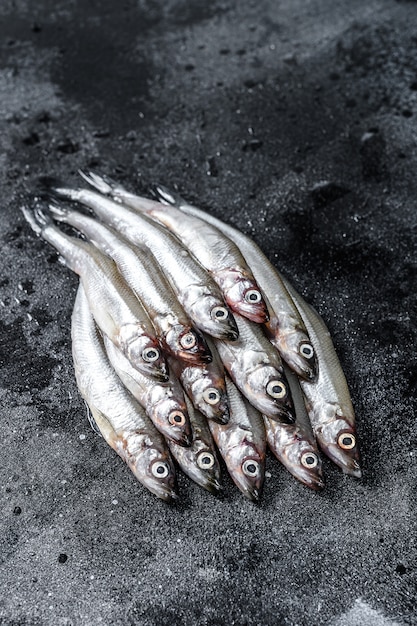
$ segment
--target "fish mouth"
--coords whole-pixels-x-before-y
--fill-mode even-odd
[[[296,419],[295,415],[291,409],[275,404],[275,412],[273,415],[269,414],[266,414],[268,418],[272,419],[279,422],[290,425],[295,423]]]
[[[242,490],[242,492],[245,496],[249,500],[254,503],[259,503],[261,495],[261,490],[258,488],[254,486],[249,486],[244,490]]]
[[[268,322],[270,318],[266,306],[261,303],[257,304],[249,304],[245,302],[238,302],[226,300],[229,307],[235,312],[255,323],[259,323],[260,324]]]
[[[206,490],[213,494],[217,494],[223,490],[223,486],[222,485],[216,477],[212,476],[208,477],[203,486]]]
[[[318,442],[323,451],[343,472],[345,474],[359,479],[362,477],[362,473],[359,462],[359,455],[358,450],[354,448],[348,452],[341,450],[336,443],[330,443],[322,442],[318,437]]]

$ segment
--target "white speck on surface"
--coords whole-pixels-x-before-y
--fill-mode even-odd
[[[268,471],[265,472],[265,477],[267,478],[271,478],[272,474]]]
[[[402,626],[399,622],[393,620],[383,615],[383,613],[374,609],[364,601],[360,599],[357,599],[352,607],[329,624],[329,626]]]
[[[86,435],[84,434],[80,434],[79,437],[80,440],[82,441],[86,439]]]
[[[117,499],[113,499],[112,502],[113,505],[117,505],[118,504],[118,500]]]

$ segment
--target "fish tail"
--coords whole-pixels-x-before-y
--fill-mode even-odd
[[[166,187],[162,185],[157,184],[153,186],[152,191],[157,199],[159,201],[165,204],[169,204],[178,207],[185,204],[184,199],[177,193],[172,191]]]
[[[30,208],[26,205],[25,205],[20,208],[25,218],[36,234],[41,235],[46,227],[53,225],[51,217],[42,209],[40,205]]]
[[[111,195],[112,192],[115,186],[110,180],[90,171],[82,171],[81,169],[77,171],[83,179],[90,185],[96,189],[96,190],[105,195]]]

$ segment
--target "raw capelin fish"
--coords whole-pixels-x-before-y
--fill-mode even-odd
[[[311,338],[318,360],[318,378],[312,383],[301,382],[302,389],[306,398],[309,417],[318,443],[323,452],[347,474],[360,478],[359,452],[356,440],[354,412],[347,383],[328,330],[320,315],[309,305],[284,277],[282,278],[302,317]]]
[[[267,440],[269,448],[276,457],[292,475],[305,485],[315,490],[320,490],[324,488],[324,483],[322,473],[322,465],[317,445],[308,416],[303,395],[298,378],[289,368],[285,368],[287,379],[290,386],[296,414],[296,422],[292,424],[283,424],[264,416]]]
[[[82,233],[104,253],[113,259],[126,282],[140,300],[150,317],[163,346],[167,352],[185,364],[191,363],[200,364],[211,361],[212,357],[202,334],[195,329],[177,299],[171,287],[164,277],[155,259],[148,249],[144,250],[138,247],[134,247],[109,227],[86,215],[70,209],[55,205],[50,205],[50,212],[57,221],[69,224]]]
[[[251,271],[237,246],[216,227],[194,216],[186,214],[174,206],[168,207],[152,200],[138,196],[127,191],[120,185],[91,172],[83,174],[86,181],[94,186],[99,192],[109,196],[139,213],[143,213],[162,224],[175,234],[182,243],[211,275],[220,287],[228,305],[233,311],[257,323],[267,322],[269,318],[268,310],[259,287]]]
[[[168,383],[161,383],[145,376],[133,368],[124,355],[104,336],[105,347],[110,363],[125,386],[144,409],[154,425],[165,437],[183,446],[190,446],[192,442],[191,427],[183,392],[177,380],[170,378]]]
[[[192,480],[197,484],[212,493],[216,493],[222,488],[220,480],[221,476],[220,466],[208,424],[204,418],[188,401],[187,406],[189,416],[192,428],[192,442],[190,447],[183,447],[171,441],[167,440],[168,445],[172,455],[178,463],[183,472]]]
[[[226,385],[229,399],[230,413],[229,422],[225,425],[221,425],[212,421],[208,422],[211,432],[229,473],[239,490],[249,499],[256,502],[260,499],[265,473],[266,438],[264,425],[261,414],[253,407],[239,391],[227,376]]]
[[[140,406],[122,384],[107,358],[103,342],[90,310],[89,304],[81,284],[77,294],[72,317],[72,348],[75,374],[79,390],[90,410],[95,423],[105,440],[127,464],[137,479],[149,490],[158,497],[166,501],[177,498],[175,469],[164,439],[155,428]]]
[[[179,380],[184,389],[196,410],[201,412],[207,419],[211,419],[224,424],[228,422],[229,417],[228,400],[227,396],[224,369],[216,348],[211,340],[207,339],[208,345],[213,358],[212,362],[199,365],[190,363],[186,364],[176,359],[169,359],[169,365],[170,369]]]
[[[210,276],[180,243],[176,237],[165,228],[148,218],[94,191],[87,189],[70,189],[58,183],[50,183],[52,193],[58,197],[76,201],[92,209],[97,216],[135,245],[147,246],[155,257],[166,277],[169,281],[186,313],[198,328],[210,335],[227,339],[232,341],[237,339],[238,333],[235,321],[225,302],[218,286]]]
[[[254,407],[271,418],[290,423],[295,422],[295,414],[290,391],[284,372],[281,359],[277,351],[264,335],[260,326],[236,314],[236,320],[239,330],[239,337],[237,341],[233,342],[214,340],[215,345],[222,361],[230,377],[238,388]]]
[[[256,243],[239,230],[225,223],[213,216],[189,204],[177,194],[158,184],[156,188],[156,193],[161,200],[178,208],[186,214],[210,223],[221,231],[237,245],[251,269],[256,280],[260,287],[268,307],[270,320],[265,325],[266,332],[272,343],[276,346],[285,362],[301,377],[307,380],[314,380],[317,373],[317,362],[313,347],[304,323],[297,309],[287,291],[278,272]]]
[[[49,216],[38,208],[33,211],[23,206],[22,212],[34,231],[59,251],[68,267],[80,276],[84,288],[94,317],[101,330],[122,351],[133,367],[159,380],[168,380],[168,368],[153,326],[147,312],[120,275],[114,262],[99,251],[93,245],[65,234],[54,224]]]

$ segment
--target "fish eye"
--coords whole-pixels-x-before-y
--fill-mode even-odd
[[[185,415],[180,411],[172,411],[169,415],[168,420],[171,425],[178,426],[183,426],[185,423]]]
[[[260,467],[258,462],[252,459],[247,459],[242,465],[242,470],[245,475],[249,477],[254,477],[258,475],[260,470]]]
[[[215,462],[215,458],[214,455],[209,452],[203,452],[197,456],[197,465],[202,469],[210,469],[214,466]]]
[[[256,304],[260,302],[261,302],[262,298],[261,294],[258,290],[252,289],[248,289],[250,290],[247,290],[244,297],[247,302],[252,304]]]
[[[211,312],[211,316],[216,320],[220,321],[225,320],[228,316],[229,312],[228,311],[225,307],[219,306],[217,306],[213,308]]]
[[[160,351],[153,347],[150,347],[145,349],[142,353],[142,357],[144,361],[152,363],[156,361],[160,358]]]
[[[307,359],[311,359],[314,355],[314,351],[313,346],[309,343],[302,343],[300,346],[299,351],[302,356]]]
[[[318,464],[319,460],[317,455],[311,452],[307,452],[301,455],[301,463],[304,467],[309,468],[315,468]]]
[[[167,463],[161,462],[154,462],[151,468],[151,471],[154,476],[158,478],[163,478],[167,477],[169,473],[169,469],[170,469]]]
[[[196,343],[197,343],[195,335],[191,332],[189,332],[185,334],[180,338],[180,343],[183,348],[186,349],[190,349],[194,347],[195,347]]]
[[[281,381],[273,380],[268,383],[266,387],[266,391],[268,395],[275,399],[283,399],[286,395],[287,391],[286,390],[286,386]]]
[[[214,388],[207,388],[203,393],[203,398],[206,403],[210,405],[214,405],[218,403],[220,399],[220,394],[218,390]]]
[[[337,442],[339,446],[340,447],[345,450],[349,450],[355,447],[356,443],[356,440],[354,435],[350,433],[342,433],[338,438]]]

